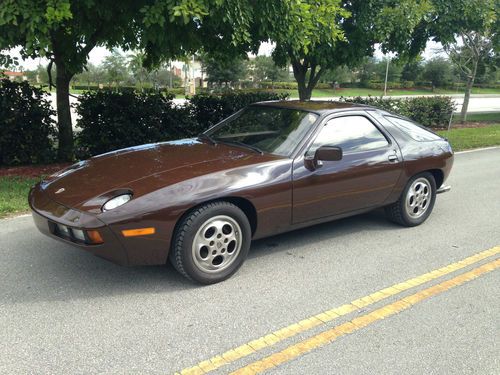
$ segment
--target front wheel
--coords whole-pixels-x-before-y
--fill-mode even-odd
[[[404,226],[409,227],[419,225],[427,219],[431,213],[435,202],[436,194],[436,183],[433,175],[428,172],[424,172],[412,177],[407,184],[398,201],[386,207],[385,210],[387,215],[390,220]]]
[[[228,278],[238,270],[246,258],[251,243],[251,230],[247,216],[236,206],[226,201],[219,201],[206,204],[189,212],[180,222],[175,234],[169,257],[171,262],[178,271],[187,278],[203,284],[210,284],[219,282]]]

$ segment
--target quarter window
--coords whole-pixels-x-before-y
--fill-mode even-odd
[[[337,117],[328,121],[318,135],[311,149],[315,150],[321,146],[326,145],[341,147],[344,153],[371,150],[387,146],[389,143],[385,137],[370,120],[363,116],[354,116]]]
[[[432,141],[442,139],[439,136],[413,122],[403,119],[391,116],[385,116],[385,118],[392,122],[392,123],[396,125],[404,132],[412,138],[417,141]]]

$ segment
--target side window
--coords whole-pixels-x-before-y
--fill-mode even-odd
[[[328,145],[341,147],[344,153],[371,150],[387,146],[389,143],[385,137],[370,120],[363,116],[354,115],[356,116],[347,116],[334,118],[328,121],[318,135],[310,150],[315,150],[321,146]]]
[[[432,141],[441,139],[441,137],[434,133],[424,128],[413,122],[404,119],[391,116],[386,116],[384,117],[394,124],[398,126],[403,131],[416,141]]]

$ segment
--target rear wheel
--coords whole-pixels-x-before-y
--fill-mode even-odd
[[[207,204],[195,209],[186,215],[177,228],[169,257],[173,265],[181,274],[190,279],[203,284],[211,284],[225,280],[235,273],[243,263],[249,250],[251,239],[251,229],[246,215],[236,206],[228,202],[221,201]]]
[[[404,226],[412,227],[422,223],[428,218],[432,211],[435,202],[436,194],[436,184],[432,173],[424,172],[413,177],[409,180],[398,201],[386,207],[385,210],[387,215],[390,220]]]

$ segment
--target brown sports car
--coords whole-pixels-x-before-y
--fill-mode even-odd
[[[443,184],[453,164],[453,151],[446,140],[405,118],[370,107],[346,103],[281,101],[257,103],[241,110],[195,138],[132,147],[97,156],[78,163],[42,181],[31,189],[29,200],[35,222],[40,231],[52,237],[78,246],[94,254],[122,265],[144,265],[165,264],[168,258],[179,272],[190,279],[206,284],[221,281],[235,273],[245,260],[252,240],[383,207],[392,221],[405,226],[415,226],[425,221],[432,211],[437,193],[449,190]]]

